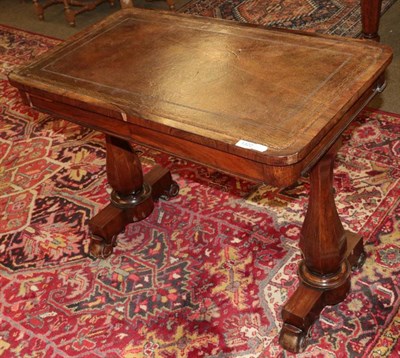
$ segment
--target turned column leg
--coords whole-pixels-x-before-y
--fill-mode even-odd
[[[168,5],[170,10],[175,10],[175,0],[166,0],[166,1]]]
[[[162,195],[171,196],[177,195],[179,190],[177,184],[173,181],[169,171],[161,167],[157,166],[144,176],[139,158],[128,142],[124,140],[106,135],[106,148],[107,152],[106,165],[108,182],[113,189],[111,196],[111,203],[90,220],[89,227],[92,235],[90,246],[90,252],[94,257],[104,258],[108,257],[112,252],[115,245],[117,235],[124,229],[127,224],[139,221],[145,219],[153,210],[155,200]]]
[[[334,200],[333,181],[333,170],[335,155],[335,151],[331,150],[314,166],[310,173],[310,192],[308,208],[301,232],[300,243],[299,245],[303,255],[303,260],[299,266],[299,275],[302,282],[312,287],[319,289],[328,289],[336,292],[338,288],[344,288],[337,293],[337,298],[333,298],[332,304],[339,302],[345,297],[349,288],[349,270],[348,263],[344,256],[347,248],[347,243],[344,229],[339,218]]]
[[[299,265],[299,273],[300,282],[299,287],[283,308],[282,317],[284,322],[280,336],[280,343],[286,349],[293,352],[299,352],[305,348],[307,335],[310,327],[325,306],[337,304],[345,298],[350,288],[350,268],[362,263],[363,250],[362,241],[359,236],[344,230],[337,212],[334,200],[333,181],[333,168],[337,144],[310,170],[310,192],[308,209],[301,232],[300,247],[304,258]]]
[[[379,33],[378,35],[379,28],[380,16],[382,0],[361,0],[361,8],[362,24],[362,28],[363,38],[372,40],[379,41]]]
[[[66,19],[66,20],[70,25],[71,26],[75,26],[75,13],[71,8],[69,2],[69,0],[64,0],[64,15]]]
[[[127,8],[129,8],[134,7],[133,2],[133,0],[120,0],[120,4],[122,9]]]
[[[44,9],[42,5],[40,4],[38,0],[33,0],[33,4],[34,4],[35,11],[37,15],[40,20],[44,20]]]

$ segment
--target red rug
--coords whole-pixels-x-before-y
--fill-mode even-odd
[[[35,111],[23,105],[17,92],[7,81],[6,76],[15,66],[29,61],[56,44],[56,40],[0,26],[0,268],[0,356],[5,357],[272,357],[290,356],[278,346],[278,333],[281,325],[280,308],[297,285],[298,239],[307,200],[308,180],[304,177],[295,186],[282,190],[268,186],[259,186],[144,147],[137,147],[146,170],[156,162],[169,167],[181,188],[180,195],[172,200],[159,202],[148,220],[130,226],[119,238],[115,254],[107,260],[96,260],[88,256],[87,220],[109,201],[104,168],[105,154],[102,135]],[[368,257],[363,269],[352,277],[352,292],[341,305],[326,308],[312,330],[309,348],[299,357],[399,357],[400,345],[397,341],[400,328],[399,299],[400,281],[400,116],[367,109],[346,132],[344,144],[337,158],[335,181],[338,208],[345,227],[363,235]]]
[[[361,25],[360,0],[192,0],[178,11],[195,15],[214,17],[242,22],[289,29],[293,29],[352,37],[358,37],[361,33]],[[383,13],[397,0],[383,0],[382,7],[382,13]]]

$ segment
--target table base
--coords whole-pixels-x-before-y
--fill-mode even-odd
[[[300,352],[305,348],[307,336],[311,326],[326,305],[334,305],[344,300],[350,289],[350,268],[361,267],[365,257],[362,239],[359,235],[344,230],[337,212],[334,200],[333,179],[333,168],[335,156],[342,141],[338,140],[331,148],[310,170],[310,191],[308,208],[301,232],[300,242],[303,258],[299,266],[300,285],[282,309],[283,326],[280,335],[280,343],[287,351]],[[144,176],[138,156],[128,141],[108,135],[106,139],[107,159],[106,163],[108,181],[113,189],[111,196],[111,203],[90,220],[89,225],[91,233],[90,254],[98,258],[106,258],[112,254],[117,235],[122,232],[127,225],[148,218],[154,207],[154,201],[163,195],[169,197],[177,195],[180,189],[167,169],[157,166]]]

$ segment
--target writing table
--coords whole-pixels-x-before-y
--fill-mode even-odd
[[[371,98],[383,88],[382,75],[392,56],[390,49],[375,42],[263,29],[259,27],[206,18],[199,18],[149,10],[127,9],[113,15],[58,47],[35,62],[10,74],[9,79],[20,91],[26,103],[38,109],[105,133],[107,155],[106,164],[108,181],[113,189],[110,204],[91,219],[89,226],[92,234],[90,250],[95,257],[106,257],[111,254],[117,236],[127,224],[146,218],[153,210],[153,201],[162,194],[177,195],[178,187],[167,170],[158,166],[144,176],[139,160],[129,141],[137,142],[237,175],[279,186],[290,186],[304,173],[310,174],[310,192],[307,212],[301,232],[300,243],[303,259],[299,266],[300,285],[282,310],[283,326],[279,340],[284,348],[296,352],[304,348],[308,330],[324,306],[336,304],[344,299],[350,288],[350,268],[361,264],[364,253],[361,237],[344,230],[335,206],[333,188],[333,165],[342,132]]]

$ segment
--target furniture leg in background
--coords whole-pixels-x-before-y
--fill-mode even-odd
[[[127,8],[133,7],[134,6],[133,4],[133,0],[120,0],[120,4],[122,9]]]
[[[38,0],[33,0],[35,11],[40,20],[44,20],[44,10],[50,6],[58,4],[63,4],[65,17],[67,21],[71,26],[75,26],[75,16],[83,12],[94,10],[97,6],[107,1],[111,6],[114,6],[114,0],[52,0],[46,0],[43,4]]]
[[[379,33],[378,35],[379,28],[380,16],[382,0],[361,0],[362,31],[364,39],[369,39],[379,41]]]
[[[44,10],[48,7],[57,4],[62,4],[63,2],[63,0],[46,0],[43,4],[43,6],[39,0],[33,0],[35,11],[37,15],[40,20],[44,20]]]

